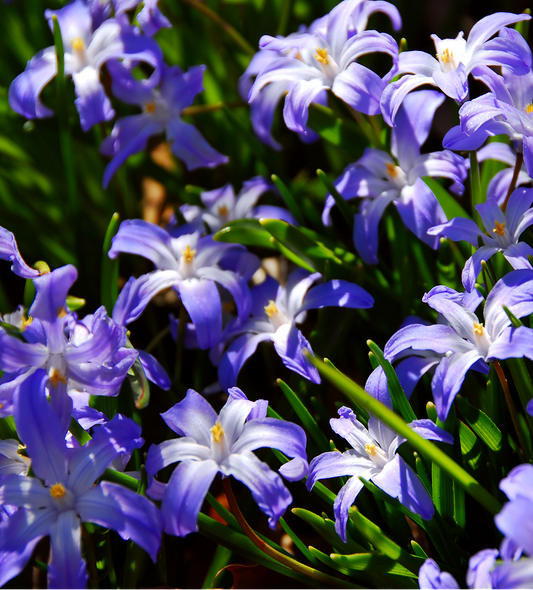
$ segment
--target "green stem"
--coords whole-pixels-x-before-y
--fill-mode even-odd
[[[99,589],[98,582],[98,573],[96,565],[96,557],[91,537],[86,528],[83,522],[81,526],[82,536],[86,552],[88,566],[89,568],[89,579],[88,584],[89,588],[95,589]]]
[[[192,6],[193,6],[214,22],[232,38],[241,48],[244,52],[252,56],[257,52],[237,30],[223,19],[215,12],[203,3],[198,0],[182,0]]]
[[[385,146],[384,146],[380,136],[375,130],[372,124],[367,120],[363,114],[356,110],[351,107],[348,107],[352,115],[360,127],[361,130],[370,142],[374,146],[379,149],[385,149]]]
[[[514,169],[513,174],[509,188],[504,202],[501,206],[501,209],[504,214],[510,197],[512,193],[515,189],[518,178],[519,173],[521,169],[523,161],[523,153],[519,152],[517,156]]]
[[[293,3],[292,0],[283,0],[281,9],[281,13],[279,17],[278,28],[276,34],[284,36],[286,33],[287,26],[291,12]]]
[[[519,420],[515,405],[514,405],[508,383],[502,368],[498,361],[493,361],[492,363],[495,369],[503,389],[506,400],[514,427],[517,434],[524,457],[527,461],[531,460],[528,443],[524,436]]]
[[[493,515],[499,512],[502,507],[498,500],[491,495],[479,482],[441,450],[436,445],[425,439],[411,429],[403,419],[343,374],[316,357],[309,355],[311,361],[327,379],[348,397],[365,408],[407,440],[415,450],[437,464],[456,481],[473,497]]]
[[[333,182],[328,177],[325,172],[320,169],[317,170],[317,175],[331,195],[333,197],[338,208],[348,225],[351,231],[353,231],[354,223],[354,213],[343,196],[338,192]]]
[[[224,490],[231,510],[246,535],[254,544],[259,549],[269,556],[292,570],[315,580],[322,582],[328,586],[333,585],[340,587],[345,587],[342,580],[339,580],[303,564],[279,552],[260,539],[255,532],[246,521],[238,505],[231,486],[230,478],[223,478],[223,484]]]
[[[57,112],[59,128],[60,144],[66,183],[67,192],[69,203],[69,213],[73,221],[77,221],[79,210],[79,203],[76,185],[74,161],[73,156],[74,152],[68,124],[68,111],[66,97],[65,64],[64,57],[64,47],[59,22],[56,15],[52,15],[54,42],[56,51],[57,63],[56,88],[57,88]]]
[[[170,325],[169,325],[158,333],[150,342],[145,348],[145,352],[150,353],[163,339],[165,337],[170,333]]]
[[[214,112],[223,108],[223,106],[228,108],[243,107],[247,105],[241,100],[233,100],[235,101],[213,103],[215,104],[191,106],[184,108],[181,112],[181,116],[191,116],[200,115],[205,113]]]
[[[112,238],[116,235],[119,225],[120,214],[115,212],[112,216],[105,234],[102,250],[101,283],[101,302],[105,307],[109,315],[112,314],[114,305],[118,296],[118,258],[111,259],[108,254],[111,247]]]

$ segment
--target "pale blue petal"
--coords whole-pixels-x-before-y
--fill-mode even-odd
[[[77,500],[76,509],[83,522],[92,522],[115,531],[125,540],[130,539],[145,550],[155,563],[161,540],[163,525],[163,517],[155,505],[146,498],[124,487],[108,482],[102,482],[97,486],[92,488]]]
[[[81,554],[81,524],[79,518],[73,510],[59,512],[57,520],[50,528],[50,537],[52,553],[52,558],[48,567],[48,588],[86,588],[87,578],[86,565]]]
[[[186,461],[179,464],[174,471],[168,483],[167,490],[162,501],[161,510],[165,519],[165,533],[183,537],[198,530],[197,523],[198,514],[211,484],[215,476],[219,471],[219,467],[215,461],[209,460],[205,461]]]
[[[335,530],[344,543],[347,541],[346,531],[346,527],[348,519],[348,512],[358,494],[362,489],[364,484],[360,481],[358,477],[354,476],[341,488],[334,502],[333,508],[335,517]]]
[[[222,310],[220,298],[216,285],[212,280],[206,279],[196,279],[194,278],[180,281],[179,286],[180,297],[185,308],[189,314],[191,320],[195,327],[198,344],[202,349],[206,349],[210,348],[218,343],[222,336]]]
[[[211,440],[210,430],[215,424],[218,418],[217,414],[203,396],[191,389],[189,389],[184,399],[180,402],[176,404],[166,412],[161,414],[162,418],[172,430],[181,436],[191,437],[200,444],[210,448]]]
[[[166,466],[176,462],[191,460],[196,461],[204,461],[210,459],[212,454],[210,446],[206,446],[198,443],[191,437],[183,437],[181,438],[164,441],[157,445],[151,445],[146,458],[146,468],[148,475],[153,476]]]
[[[412,512],[420,515],[423,519],[428,520],[432,518],[435,510],[433,503],[427,491],[419,478],[414,472],[400,456],[396,455],[394,459],[388,462],[380,473],[371,478],[374,484],[379,487],[393,498],[397,498],[402,504]]]
[[[252,453],[242,453],[240,454],[232,454],[221,464],[221,471],[226,475],[231,475],[248,487],[261,511],[269,517],[269,527],[274,530],[280,517],[284,514],[287,508],[292,502],[292,497],[278,473],[272,471],[268,465],[260,460]]]

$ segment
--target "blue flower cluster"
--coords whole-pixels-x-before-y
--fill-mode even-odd
[[[276,151],[282,147],[271,133],[277,106],[284,99],[283,120],[307,144],[320,138],[310,123],[310,108],[327,105],[329,90],[357,120],[384,121],[372,144],[336,178],[320,205],[325,228],[335,226],[338,207],[351,225],[357,261],[347,272],[330,269],[331,260],[345,271],[344,253],[304,227],[298,208],[256,203],[267,193],[280,201],[283,191],[263,175],[246,180],[237,196],[232,184],[199,192],[197,203],[180,206],[165,226],[138,219],[124,220],[111,241],[110,260],[129,253],[149,260],[152,270],[126,281],[111,310],[102,306],[81,318],[68,294],[79,273],[72,264],[53,269],[27,265],[11,232],[0,227],[0,255],[35,293],[30,305],[0,317],[0,418],[13,420],[17,438],[0,441],[0,586],[21,574],[40,539],[49,535],[51,550],[47,574],[49,588],[85,588],[89,577],[82,542],[88,522],[116,531],[123,539],[134,541],[156,562],[163,534],[183,536],[198,530],[198,514],[217,475],[236,478],[248,488],[273,531],[294,499],[285,483],[306,480],[307,491],[321,489],[320,479],[343,478],[332,505],[337,545],[349,544],[352,506],[365,487],[375,486],[391,501],[395,498],[419,529],[436,514],[436,494],[401,445],[408,440],[378,415],[343,405],[330,423],[332,431],[351,446],[344,451],[325,445],[308,462],[306,432],[300,425],[268,415],[269,401],[249,399],[238,386],[240,372],[262,342],[271,342],[284,367],[313,385],[322,382],[305,324],[316,309],[371,310],[376,282],[353,281],[362,268],[380,264],[384,251],[380,223],[389,204],[394,203],[402,223],[416,238],[435,252],[445,243],[460,258],[463,241],[471,245],[460,277],[464,291],[433,283],[421,298],[434,322],[410,315],[389,339],[364,388],[386,413],[399,410],[391,374],[395,372],[405,408],[423,376],[430,372],[435,419],[405,419],[413,435],[445,444],[451,457],[458,449],[455,402],[470,369],[495,378],[501,375],[499,360],[533,358],[533,331],[527,319],[533,312],[533,247],[522,238],[533,221],[533,58],[525,38],[509,26],[530,20],[529,14],[495,13],[474,24],[467,38],[443,39],[433,35],[436,57],[417,51],[401,51],[391,35],[366,28],[371,14],[383,12],[397,32],[403,23],[394,4],[381,0],[343,0],[328,14],[286,37],[264,35],[237,89],[250,105],[251,125],[259,140]],[[72,78],[82,131],[113,120],[113,127],[99,148],[108,159],[103,178],[104,189],[129,157],[146,149],[150,137],[163,134],[173,154],[190,170],[228,163],[182,115],[203,90],[204,64],[186,70],[166,64],[154,34],[171,25],[154,0],[122,0],[77,0],[45,15],[51,29],[61,28],[65,75]],[[168,391],[172,382],[155,356],[133,347],[129,330],[157,295],[170,291],[179,303],[181,316],[171,318],[168,329],[184,348],[206,350],[219,379],[202,393],[223,392],[225,403],[218,414],[204,396],[192,389],[160,416],[177,437],[149,446],[143,469],[130,475],[139,482],[138,493],[117,483],[146,435],[135,421],[119,412],[109,417],[93,408],[95,397],[116,398],[136,374]],[[527,462],[500,473],[499,487],[509,500],[493,521],[504,538],[499,549],[484,549],[470,556],[466,581],[469,588],[515,588],[533,585],[533,467]],[[37,53],[8,89],[11,109],[30,120],[54,115],[41,98],[44,87],[58,74],[57,47],[50,46]],[[467,176],[484,160],[498,160],[508,166],[489,180],[486,199],[474,206],[484,228],[470,217],[447,217],[448,208],[427,179],[442,178],[456,196],[464,195]],[[219,239],[234,226],[258,233],[273,219],[285,233],[264,240],[298,264],[282,277],[267,273],[262,249]],[[424,152],[437,110],[450,97],[459,107],[459,125],[447,131],[441,151]],[[418,573],[420,588],[459,588],[455,578],[426,553]],[[253,452],[265,448],[276,449],[286,461],[277,471]],[[381,53],[391,69],[380,76],[359,59]],[[293,230],[314,245],[303,253],[281,239]],[[520,430],[533,412],[533,400],[524,399],[524,413],[513,423],[521,446]],[[141,112],[115,119],[114,100],[139,108]],[[469,75],[489,90],[470,100]],[[489,264],[501,254],[510,266],[495,274]],[[315,256],[327,256],[329,261],[318,270]]]

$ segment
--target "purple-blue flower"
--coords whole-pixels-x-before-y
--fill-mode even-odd
[[[197,94],[203,91],[203,77],[205,66],[193,66],[185,73],[177,66],[164,66],[161,75],[161,84],[156,88],[136,79],[128,68],[118,61],[111,61],[108,66],[113,78],[112,89],[115,96],[126,103],[137,105],[143,109],[143,114],[132,115],[118,119],[110,135],[102,142],[100,150],[103,154],[112,158],[104,171],[103,186],[107,187],[111,178],[128,157],[143,150],[151,136],[164,133],[174,155],[183,161],[189,170],[201,167],[214,167],[227,162],[228,158],[212,148],[196,128],[182,120],[182,110],[191,105]]]
[[[211,354],[212,361],[219,365],[218,374],[220,386],[225,389],[236,384],[239,372],[245,362],[255,351],[260,341],[271,340],[283,363],[291,370],[316,383],[320,383],[320,375],[305,353],[312,348],[295,324],[303,321],[307,310],[331,306],[351,308],[370,308],[373,304],[373,298],[363,289],[357,285],[344,280],[333,280],[311,287],[321,276],[319,272],[311,274],[300,269],[290,275],[284,287],[271,277],[252,289],[251,317],[247,319],[236,318],[226,326],[220,345]],[[220,359],[220,354],[229,342],[229,346]]]
[[[20,507],[15,513],[0,524],[0,553],[6,559],[0,570],[0,585],[4,583],[22,571],[37,541],[44,536],[50,535],[52,554],[48,569],[48,585],[52,588],[84,588],[87,580],[86,566],[81,553],[81,528],[83,522],[91,522],[116,531],[125,539],[131,539],[145,550],[155,562],[161,539],[162,518],[157,508],[147,499],[121,486],[109,482],[93,483],[119,454],[141,445],[140,428],[132,421],[118,415],[98,432],[90,442],[74,450],[66,447],[60,419],[46,400],[45,388],[48,377],[41,369],[30,376],[19,388],[15,418],[19,435],[26,445],[35,477],[11,475],[2,480],[0,490],[0,504],[10,504]]]
[[[500,134],[507,134],[513,142],[516,152],[523,153],[525,167],[530,177],[533,175],[533,117],[532,113],[533,87],[532,52],[527,43],[520,34],[511,29],[503,29],[500,35],[511,40],[520,47],[524,60],[528,67],[527,72],[515,72],[511,69],[503,67],[501,76],[486,66],[479,66],[471,72],[475,78],[480,80],[489,88],[489,92],[463,105],[459,112],[461,125],[451,129],[444,138],[443,145],[449,149],[460,150],[474,150],[480,147],[489,136]]]
[[[310,31],[286,39],[263,36],[260,41],[260,49],[278,53],[277,57],[268,56],[266,65],[258,74],[249,94],[249,102],[253,104],[260,96],[267,84],[274,83],[288,91],[285,101],[284,119],[288,128],[302,134],[307,134],[308,107],[314,101],[323,99],[323,94],[328,89],[354,109],[372,116],[380,112],[379,102],[383,90],[394,74],[398,53],[397,42],[387,34],[374,31],[355,32],[351,14],[354,10],[354,3],[347,0],[334,8],[329,15]],[[360,57],[373,52],[387,53],[393,60],[393,69],[382,78],[371,70],[355,61]],[[396,14],[389,4],[379,2],[380,9],[392,14]],[[367,2],[365,8],[371,7],[373,3]],[[394,24],[401,24],[399,17]]]
[[[111,19],[105,21],[94,31],[90,7],[82,0],[76,0],[58,11],[46,10],[45,15],[53,29],[52,17],[56,16],[61,29],[65,55],[65,74],[72,77],[75,87],[76,99],[75,104],[80,116],[81,128],[86,131],[96,124],[113,118],[115,113],[100,81],[100,70],[103,64],[112,60],[125,59],[146,63],[155,69],[148,83],[153,86],[159,79],[161,64],[161,51],[157,43],[148,37],[137,34],[134,28],[119,20]],[[56,47],[52,46],[39,52],[29,61],[25,71],[14,80],[9,89],[9,104],[16,112],[29,119],[51,116],[53,112],[41,102],[40,95],[44,87],[57,73]]]
[[[407,96],[398,115],[396,127],[392,129],[391,146],[392,157],[386,152],[368,147],[360,159],[346,168],[342,175],[335,182],[336,188],[345,199],[360,198],[362,202],[354,223],[354,242],[357,250],[364,261],[370,264],[377,264],[378,225],[385,209],[393,201],[405,224],[416,236],[435,249],[439,246],[439,239],[427,234],[429,227],[445,220],[445,214],[436,197],[421,177],[425,176],[450,178],[453,182],[454,191],[461,194],[464,188],[462,183],[467,175],[464,159],[447,150],[420,155],[420,149],[428,137],[436,109],[441,105],[445,97],[434,91],[421,91]],[[323,213],[323,223],[331,225],[330,211],[335,203],[332,196],[328,196]]]
[[[8,260],[12,262],[11,270],[17,275],[26,279],[33,279],[43,274],[39,270],[29,267],[20,254],[14,234],[2,227],[0,227],[0,259],[4,260]]]
[[[162,415],[168,426],[183,438],[168,441],[150,447],[146,463],[147,472],[151,477],[168,465],[179,462],[165,487],[156,484],[147,491],[163,498],[161,509],[165,518],[165,533],[184,536],[197,530],[198,514],[214,477],[220,472],[224,477],[233,476],[248,487],[259,507],[269,518],[269,525],[273,529],[292,501],[291,495],[283,483],[281,477],[252,453],[259,448],[276,448],[292,459],[278,470],[289,481],[299,480],[307,474],[306,437],[302,428],[293,423],[266,417],[268,402],[264,400],[250,401],[239,388],[228,389],[229,397],[219,416],[201,395],[190,389],[184,399]]]
[[[0,329],[0,369],[5,372],[0,381],[0,416],[12,415],[13,407],[13,391],[38,368],[43,368],[47,372],[52,403],[61,415],[67,429],[73,402],[67,395],[80,398],[76,404],[87,405],[89,395],[117,395],[121,385],[137,355],[137,351],[126,348],[126,329],[118,325],[108,316],[104,307],[80,320],[73,314],[67,312],[66,305],[67,293],[77,277],[77,269],[70,264],[34,279],[36,297],[29,311],[30,318],[23,323],[22,340]]]
[[[467,260],[462,275],[462,281],[466,291],[473,291],[476,280],[481,271],[481,262],[489,260],[496,252],[501,252],[514,269],[528,269],[532,268],[527,256],[533,256],[533,249],[525,242],[519,242],[520,237],[524,230],[533,223],[533,189],[519,188],[510,195],[505,214],[494,198],[476,206],[484,224],[487,234],[482,232],[475,222],[467,218],[457,217],[447,222],[429,229],[427,234],[438,237],[445,236],[454,241],[465,240],[477,248],[479,236],[483,239],[484,246],[478,248],[474,254]]]
[[[117,234],[113,239],[109,257],[114,258],[121,252],[141,255],[152,261],[157,269],[135,280],[131,279],[127,286],[127,296],[121,298],[119,310],[116,305],[112,314],[121,325],[125,325],[139,316],[153,296],[165,288],[174,287],[179,293],[182,302],[195,326],[199,346],[204,349],[209,348],[217,344],[222,335],[222,310],[220,297],[216,283],[227,289],[234,299],[240,317],[248,317],[251,303],[249,290],[245,278],[230,270],[224,270],[219,264],[224,255],[233,250],[248,254],[242,246],[229,244],[215,243],[210,236],[199,238],[197,233],[189,234],[173,237],[165,230],[153,224],[140,220],[130,220],[122,223]]]
[[[363,0],[344,0],[328,14],[313,22],[308,28],[300,27],[299,32],[290,34],[286,37],[277,37],[275,44],[262,45],[259,52],[255,54],[239,82],[239,92],[242,98],[247,100],[253,83],[252,79],[272,65],[281,64],[280,58],[302,59],[302,55],[299,51],[299,45],[305,45],[314,38],[317,45],[323,46],[325,37],[328,33],[328,24],[331,18],[333,27],[338,27],[332,35],[338,38],[339,33],[347,36],[346,41],[352,36],[365,30],[370,16],[376,12],[384,12],[391,20],[395,30],[401,29],[401,18],[398,11],[394,5],[385,1]],[[250,104],[252,126],[258,137],[273,149],[280,150],[282,146],[271,136],[271,129],[274,112],[279,102],[300,78],[293,79],[289,76],[266,84]],[[304,131],[298,133],[304,142],[315,141],[319,135],[304,125]],[[327,96],[325,90],[315,95],[311,103],[327,104]]]
[[[462,385],[467,371],[472,368],[488,372],[487,362],[492,360],[522,357],[533,358],[533,331],[526,327],[513,328],[502,306],[506,306],[515,316],[522,317],[533,312],[533,271],[519,270],[511,272],[498,281],[487,297],[484,309],[485,326],[481,323],[473,311],[462,302],[460,294],[446,287],[437,286],[424,296],[423,301],[445,317],[449,325],[437,324],[431,325],[411,324],[400,329],[387,343],[384,350],[385,356],[390,361],[410,353],[417,355],[419,351],[433,351],[441,357],[432,380],[432,389],[439,419],[445,420],[455,397]]]
[[[203,206],[185,204],[180,207],[180,211],[187,222],[194,225],[197,230],[204,232],[204,222],[212,233],[217,232],[229,222],[237,219],[250,218],[264,218],[281,219],[289,223],[297,225],[296,221],[289,211],[280,207],[268,205],[254,206],[262,194],[268,191],[272,191],[278,194],[278,190],[273,183],[260,175],[242,183],[242,189],[237,196],[231,184],[227,184],[220,188],[201,192],[200,196]]]
[[[371,415],[368,424],[368,429],[359,421],[351,409],[343,407],[338,410],[339,418],[330,420],[330,425],[334,432],[348,441],[353,448],[342,453],[338,451],[326,452],[316,457],[310,462],[307,487],[310,491],[319,479],[343,476],[351,477],[341,489],[334,502],[335,530],[345,543],[347,539],[346,530],[349,509],[364,485],[360,477],[370,480],[389,495],[397,499],[407,508],[427,520],[431,519],[434,513],[433,502],[419,478],[396,451],[405,440],[383,422]],[[426,438],[434,438],[450,444],[454,439],[447,433],[438,428],[429,420],[414,421],[411,426]]]
[[[449,572],[442,572],[436,562],[429,557],[420,568],[419,573],[419,587],[424,590],[429,589],[433,589],[437,590],[446,589],[458,590],[459,586],[454,577]]]
[[[455,39],[441,39],[436,35],[432,35],[436,50],[436,58],[421,51],[408,51],[400,53],[397,73],[404,74],[399,80],[389,85],[384,92],[381,101],[383,115],[387,123],[392,126],[399,108],[408,93],[419,86],[427,84],[437,87],[448,96],[460,103],[466,101],[469,95],[468,74],[477,66],[502,66],[512,69],[519,74],[525,73],[528,67],[521,46],[508,36],[502,36],[489,40],[494,35],[509,24],[530,19],[530,15],[499,12],[483,18],[473,26],[466,40],[462,31]]]

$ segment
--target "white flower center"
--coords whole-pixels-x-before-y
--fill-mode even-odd
[[[507,231],[505,222],[500,223],[496,219],[494,228],[492,230],[493,236],[497,243],[499,247],[503,248],[507,248],[511,245],[512,241],[511,237],[508,230]]]
[[[442,72],[447,73],[456,69],[463,59],[466,47],[466,42],[463,38],[463,34],[461,31],[456,39],[439,39],[436,35],[432,35],[436,49],[436,56],[441,67]]]
[[[220,422],[218,420],[215,425],[210,429],[211,433],[211,447],[213,460],[220,464],[221,464],[224,459],[228,457],[229,453],[229,449],[225,432]]]
[[[400,167],[392,163],[388,162],[386,164],[386,174],[389,180],[393,185],[393,186],[399,190],[403,189],[407,185],[407,181],[405,173]]]
[[[50,494],[56,507],[57,508],[62,511],[69,510],[73,508],[75,503],[75,498],[73,494],[60,483],[56,483],[50,487]]]
[[[487,357],[491,342],[490,338],[487,332],[482,323],[474,322],[473,323],[472,331],[473,335],[473,342],[480,353],[485,358]]]
[[[389,461],[387,455],[380,446],[373,443],[367,443],[365,446],[365,450],[369,457],[377,467],[383,468]]]
[[[270,300],[268,305],[264,307],[264,309],[272,325],[276,331],[283,325],[290,323],[290,321],[283,312],[279,309],[274,301]]]

